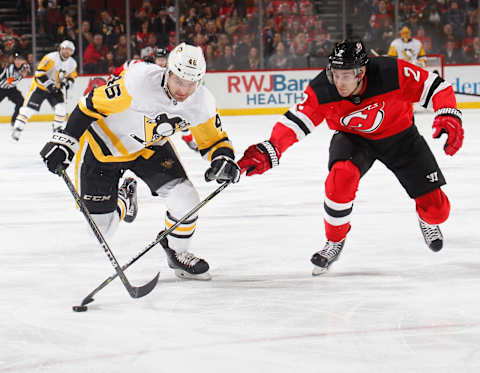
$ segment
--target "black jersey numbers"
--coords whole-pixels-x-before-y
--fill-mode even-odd
[[[122,93],[120,86],[120,84],[116,82],[122,78],[123,77],[113,77],[107,82],[105,90],[105,93],[108,99],[114,99],[115,97],[119,97]]]

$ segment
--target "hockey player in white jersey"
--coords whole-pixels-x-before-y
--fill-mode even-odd
[[[200,84],[205,73],[206,65],[201,48],[181,43],[170,53],[166,70],[154,64],[142,62],[131,65],[125,73],[120,76],[111,78],[105,86],[97,87],[81,100],[72,113],[63,131],[55,133],[40,153],[50,171],[56,173],[69,166],[76,152],[75,171],[76,186],[89,211],[104,235],[109,236],[115,231],[120,221],[133,222],[137,213],[136,180],[127,177],[119,188],[120,180],[125,170],[130,170],[147,184],[153,196],[164,196],[166,203],[165,227],[169,228],[199,203],[199,195],[188,177],[169,138],[176,132],[186,128],[190,128],[199,146],[200,154],[212,163],[205,173],[206,181],[229,182],[238,182],[241,173],[234,159],[234,150],[221,124],[216,108],[215,99],[208,89]],[[208,263],[189,252],[190,243],[195,231],[198,216],[194,215],[191,219],[179,225],[161,244],[167,253],[168,264],[180,278],[210,279]]]
[[[12,134],[12,138],[18,142],[20,136],[31,116],[39,110],[45,98],[54,109],[54,120],[52,126],[55,131],[64,127],[66,119],[66,106],[62,88],[69,89],[77,77],[77,62],[71,57],[75,51],[75,46],[70,40],[65,40],[59,45],[59,50],[49,53],[42,58],[36,69],[31,86],[14,124]]]
[[[426,61],[426,54],[422,44],[420,40],[411,37],[411,33],[410,29],[406,25],[400,30],[400,37],[393,40],[390,45],[387,55],[400,58],[418,66],[425,67]]]

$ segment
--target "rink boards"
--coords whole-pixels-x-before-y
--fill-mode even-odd
[[[284,112],[287,108],[303,99],[303,92],[308,84],[321,70],[317,69],[293,69],[289,70],[249,71],[214,72],[207,73],[204,84],[209,88],[216,97],[217,105],[221,115],[240,115],[279,114]],[[446,80],[450,82],[456,92],[466,93],[471,95],[457,95],[458,106],[462,109],[473,108],[480,108],[480,82],[476,79],[480,74],[480,65],[453,65],[444,67]],[[73,87],[68,91],[67,104],[67,112],[71,112],[81,96],[86,94],[92,87],[103,84],[107,76],[100,76],[86,75],[78,78]],[[0,104],[0,122],[6,123],[10,122],[10,116],[13,111],[14,105],[5,98]],[[30,121],[49,121],[53,120],[52,110],[48,103],[43,103],[38,114],[32,117]],[[18,88],[25,97],[31,84],[31,77],[20,82]]]

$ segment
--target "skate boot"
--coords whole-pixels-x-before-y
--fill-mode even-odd
[[[438,225],[431,225],[419,219],[419,225],[424,238],[427,245],[432,251],[437,252],[441,250],[443,246],[443,236]]]
[[[344,245],[346,239],[344,239],[339,242],[329,241],[328,239],[323,249],[312,256],[311,261],[314,265],[312,273],[314,276],[322,274],[326,272],[331,264],[338,259],[339,255],[340,255]]]
[[[176,276],[183,279],[210,280],[211,278],[209,272],[208,274],[209,267],[208,263],[203,259],[196,257],[193,253],[185,252],[178,253],[169,247],[167,238],[165,237],[160,242],[167,255],[168,266],[173,269]],[[163,233],[163,231],[159,233],[159,235]]]
[[[25,124],[23,121],[17,120],[14,125],[11,133],[11,137],[14,141],[18,141],[25,126]]]
[[[138,210],[137,195],[137,183],[135,179],[129,177],[125,179],[118,192],[118,197],[123,204],[125,208],[125,212],[124,221],[130,223],[134,221],[137,215]]]

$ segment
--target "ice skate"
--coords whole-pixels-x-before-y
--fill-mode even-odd
[[[210,280],[211,278],[209,272],[208,274],[209,267],[208,263],[203,259],[196,257],[193,253],[185,252],[178,253],[169,247],[167,238],[165,237],[160,242],[166,253],[169,267],[173,269],[176,276],[183,279]],[[158,233],[162,234],[163,232]]]
[[[323,249],[312,256],[311,261],[314,265],[314,267],[312,271],[312,275],[316,276],[325,273],[333,262],[337,260],[343,248],[345,242],[345,238],[339,242],[327,241]]]
[[[118,192],[118,198],[122,201],[126,208],[124,220],[125,222],[130,223],[134,221],[137,215],[138,210],[137,195],[137,183],[135,179],[131,178],[126,178],[123,183]]]
[[[25,123],[22,122],[17,120],[14,125],[11,133],[11,137],[14,141],[18,141],[25,126]]]
[[[432,251],[437,252],[441,250],[443,246],[443,236],[438,225],[431,225],[419,219],[419,225],[424,238],[427,245]]]

